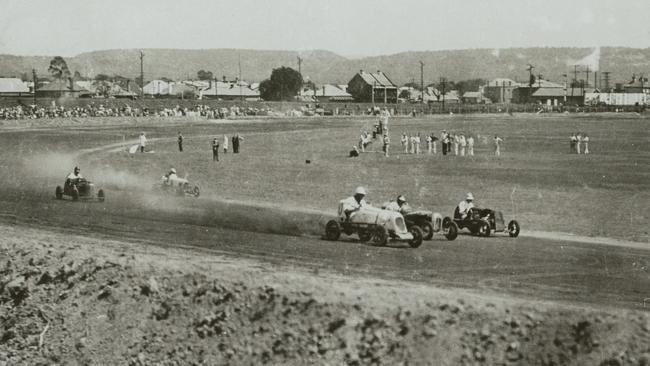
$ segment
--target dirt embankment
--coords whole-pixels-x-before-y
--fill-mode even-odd
[[[47,364],[132,365],[267,364],[299,365],[308,364],[388,365],[531,364],[650,365],[650,316],[643,312],[602,309],[584,309],[548,303],[535,303],[362,278],[341,278],[330,274],[302,272],[294,268],[271,268],[258,262],[231,259],[194,251],[153,248],[132,243],[102,240],[18,227],[0,226],[0,332],[0,365]]]

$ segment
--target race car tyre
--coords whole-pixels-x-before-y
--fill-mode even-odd
[[[445,229],[444,227],[444,234],[446,238],[450,241],[451,241],[455,240],[458,235],[458,230],[459,232],[458,226],[452,220]]]
[[[489,223],[485,222],[480,222],[482,223],[479,223],[477,232],[479,236],[488,237],[489,237],[491,230]]]
[[[200,190],[198,186],[194,186],[192,193],[194,196],[195,197],[199,197],[200,193]]]
[[[373,236],[373,234],[371,230],[359,230],[358,234],[360,242],[367,242],[371,240]]]
[[[378,227],[374,230],[373,237],[373,243],[378,246],[384,246],[387,244],[389,236],[388,232],[386,228],[382,226],[376,226]]]
[[[79,198],[79,192],[77,187],[73,185],[71,194],[72,198],[73,201],[77,201]]]
[[[105,194],[103,190],[104,189],[100,189],[97,194],[98,201],[100,202],[104,202],[105,200]]]
[[[508,224],[508,233],[510,237],[514,237],[514,238],[518,237],[518,236],[520,232],[520,227],[519,223],[515,220],[511,220]]]
[[[423,224],[421,228],[423,233],[423,240],[431,240],[433,236],[434,232],[434,228],[432,223],[427,221]]]
[[[63,188],[61,186],[57,186],[55,191],[55,195],[56,199],[57,199],[61,200],[63,197]]]
[[[325,229],[325,237],[326,239],[331,241],[335,241],[339,239],[341,233],[341,229],[339,224],[336,220],[331,220],[327,222]]]
[[[414,226],[409,229],[409,232],[413,235],[413,239],[408,242],[408,243],[411,248],[415,248],[419,247],[422,243],[424,234],[421,228],[416,226]]]

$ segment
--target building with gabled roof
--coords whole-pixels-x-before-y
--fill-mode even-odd
[[[29,88],[21,79],[15,78],[0,78],[0,96],[18,96],[31,94]]]
[[[320,102],[349,102],[354,101],[353,97],[343,89],[336,85],[329,84],[325,84],[315,90],[308,88],[304,89],[301,93],[301,97],[305,98],[311,98],[312,100],[316,100]]]
[[[392,103],[397,103],[398,93],[398,88],[388,77],[385,73],[378,71],[375,73],[370,73],[360,70],[348,83],[347,92],[353,97],[356,102]]]
[[[88,90],[78,85],[74,82],[72,78],[68,78],[67,80],[63,79],[58,79],[37,88],[35,97],[55,98],[64,97],[78,98],[78,97],[91,94]]]

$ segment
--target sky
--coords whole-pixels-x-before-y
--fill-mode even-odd
[[[409,51],[481,48],[498,49],[516,47],[579,47],[618,46],[644,48],[650,47],[650,0],[534,0],[398,0],[272,0],[109,0],[0,0],[0,54],[59,56],[71,56],[96,50],[142,48],[179,48],[188,49],[233,48],[277,50],[327,50],[349,57],[383,55]]]

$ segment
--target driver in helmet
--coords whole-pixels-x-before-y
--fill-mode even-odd
[[[347,198],[342,201],[342,211],[345,215],[346,219],[349,219],[352,214],[358,211],[363,207],[368,205],[364,198],[366,195],[366,191],[364,187],[360,186],[356,188],[354,195]]]
[[[402,214],[405,214],[412,210],[406,199],[404,195],[399,195],[395,201],[392,201],[386,205],[385,209],[398,212]]]
[[[474,200],[473,194],[470,191],[466,196],[465,200],[460,202],[457,207],[457,210],[459,215],[462,220],[465,220],[471,209],[474,208],[473,200]]]
[[[175,168],[171,168],[162,178],[163,184],[165,184],[169,185],[173,184],[173,181],[177,179],[177,174]]]
[[[70,184],[74,184],[76,185],[79,181],[79,180],[83,178],[81,174],[80,173],[80,168],[77,166],[75,166],[75,167],[71,173],[67,176],[67,183]]]

